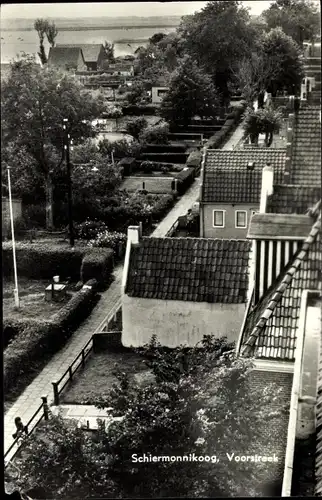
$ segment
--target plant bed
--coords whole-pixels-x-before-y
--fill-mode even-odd
[[[24,390],[25,384],[38,374],[54,353],[60,350],[73,333],[84,319],[88,316],[99,299],[99,295],[92,289],[87,288],[76,293],[58,311],[46,319],[41,316],[37,318],[25,318],[8,321],[7,325],[16,330],[16,334],[3,353],[4,364],[3,371],[3,386],[6,401],[11,400]],[[6,328],[6,322],[3,327]]]
[[[118,351],[106,350],[97,353],[93,353],[86,364],[84,369],[78,372],[77,376],[67,385],[66,390],[61,393],[60,400],[60,404],[89,404],[93,405],[108,396],[113,384],[117,382],[116,373],[123,372],[130,376],[130,380],[134,380],[140,384],[151,380],[151,372],[146,366],[144,358],[130,349],[123,348]]]

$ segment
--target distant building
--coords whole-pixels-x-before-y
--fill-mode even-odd
[[[139,227],[130,226],[128,230],[128,239],[124,269],[122,291],[122,319],[123,323],[122,342],[123,346],[141,346],[149,342],[153,334],[157,335],[159,342],[166,347],[176,347],[182,344],[193,347],[206,335],[214,335],[216,339],[226,336],[230,342],[236,340],[241,327],[249,290],[248,269],[249,271],[250,242],[243,240],[220,240],[193,238],[164,238],[142,237]]]
[[[108,68],[104,69],[104,73],[114,76],[122,76],[129,77],[134,76],[134,66],[132,61],[127,61],[126,60],[112,64],[109,64]]]
[[[153,104],[160,104],[165,96],[169,90],[166,80],[162,78],[153,84],[151,89],[152,101]]]
[[[80,48],[82,51],[87,71],[96,71],[101,69],[102,64],[107,58],[103,44],[58,44],[55,46],[60,48],[65,47],[69,48],[73,47],[76,48]]]
[[[204,157],[201,179],[200,210],[200,236],[204,238],[227,238],[242,239],[246,237],[250,221],[253,214],[259,211],[260,207],[262,186],[270,193],[273,187],[273,182],[280,183],[283,179],[286,156],[286,149],[260,148],[231,151],[215,150],[207,150]]]
[[[78,47],[70,46],[72,47],[59,46],[51,47],[49,52],[48,59],[48,66],[55,67],[68,72],[73,71],[86,71],[87,69],[84,59],[82,50]]]

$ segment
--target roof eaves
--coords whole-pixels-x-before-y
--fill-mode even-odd
[[[281,299],[285,291],[291,282],[295,273],[300,266],[321,227],[321,213],[314,224],[298,255],[296,255],[292,264],[286,272],[284,277],[275,292],[250,334],[248,339],[245,343],[241,350],[241,355],[246,356],[250,354],[252,349],[255,345],[256,341],[264,327],[274,311],[277,304]],[[317,207],[321,204],[321,200],[312,210],[316,215]]]

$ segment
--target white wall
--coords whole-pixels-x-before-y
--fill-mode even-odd
[[[122,344],[127,347],[132,346],[139,347],[149,342],[153,334],[157,334],[160,344],[169,347],[175,347],[181,344],[193,346],[205,336],[213,334],[217,339],[226,335],[229,341],[237,341],[239,333],[245,312],[246,304],[211,304],[204,302],[195,302],[168,300],[133,298],[123,293],[122,300],[123,330],[122,337]]]

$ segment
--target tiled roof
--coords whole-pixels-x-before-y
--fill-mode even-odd
[[[322,341],[320,341],[319,363],[318,370],[317,390],[316,413],[316,445],[315,468],[315,476],[316,480],[315,489],[315,496],[322,496]]]
[[[321,187],[321,129],[320,116],[321,108],[318,106],[306,106],[299,109],[295,116],[294,127],[294,133],[292,145],[290,177],[288,184],[296,184],[302,186],[314,186]]]
[[[65,69],[77,69],[77,66],[80,53],[82,53],[81,49],[74,46],[70,47],[65,47],[57,46],[55,47],[51,47],[49,52],[48,61],[48,65],[54,66]]]
[[[193,238],[142,238],[139,244],[132,247],[130,261],[126,291],[128,295],[134,297],[216,303],[243,303],[247,302],[249,253],[251,246],[251,242],[246,240],[228,240]]]
[[[262,172],[263,168],[269,164],[274,167],[274,182],[279,183],[283,182],[283,177],[286,155],[286,149],[260,148],[251,148],[243,150],[228,151],[207,149],[203,174],[202,197],[202,202],[215,203],[259,203],[260,199]],[[247,166],[249,162],[254,162],[254,170],[248,170]]]
[[[312,224],[312,221],[309,215],[287,214],[276,214],[256,213],[252,216],[247,238],[251,239],[270,240],[280,240],[284,239],[289,241],[292,240],[305,240]]]
[[[304,214],[310,206],[314,205],[321,197],[321,187],[304,186],[296,185],[274,185],[274,193],[268,197],[266,209],[267,213],[284,214]]]
[[[101,44],[57,44],[56,47],[79,48],[82,50],[85,63],[86,62],[97,62],[101,49],[104,46]]]
[[[258,358],[270,358],[288,360],[294,360],[301,296],[304,289],[321,289],[322,282],[321,277],[322,260],[320,235],[321,229],[321,214],[314,223],[309,234],[301,248],[283,274],[278,280],[267,292],[251,312],[246,320],[241,345],[241,354]],[[320,210],[320,203],[317,208]]]

